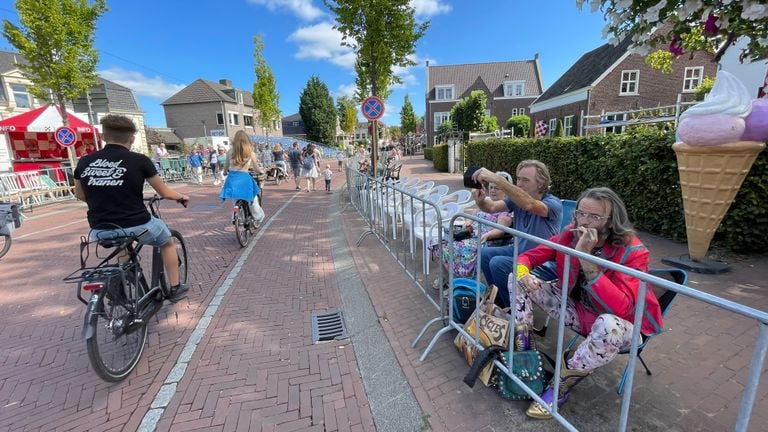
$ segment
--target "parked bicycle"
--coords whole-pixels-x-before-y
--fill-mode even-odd
[[[21,223],[18,204],[0,202],[0,259],[10,250],[12,243],[12,238],[11,234],[14,229],[20,227]]]
[[[80,260],[81,268],[64,278],[66,283],[77,283],[76,297],[86,305],[82,335],[85,340],[89,359],[95,371],[102,379],[112,382],[121,381],[133,371],[142,355],[148,331],[147,325],[152,316],[162,308],[164,301],[170,294],[171,286],[165,274],[163,259],[159,247],[153,247],[151,273],[149,281],[141,264],[140,253],[143,247],[137,240],[148,231],[137,234],[128,234],[116,229],[104,232],[110,234],[94,241],[81,236],[80,249]],[[171,229],[172,238],[176,246],[179,262],[179,272],[180,282],[185,284],[187,280],[187,252],[184,239],[179,232]],[[159,202],[163,199],[156,195],[144,200],[152,216],[160,219]],[[92,248],[99,263],[94,266],[87,266]]]

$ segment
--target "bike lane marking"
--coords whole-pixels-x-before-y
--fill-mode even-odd
[[[188,365],[224,297],[237,277],[258,241],[271,224],[294,199],[299,194],[295,193],[292,197],[283,204],[261,228],[248,245],[211,300],[185,345],[174,366],[166,378],[151,404],[149,409],[143,418],[137,431],[144,432],[150,432],[154,431],[162,415],[176,392],[177,386],[185,374]]]

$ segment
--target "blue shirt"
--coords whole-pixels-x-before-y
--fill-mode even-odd
[[[202,157],[198,154],[193,154],[189,156],[189,162],[191,167],[196,168],[201,167],[202,165]]]
[[[503,199],[509,210],[514,213],[513,229],[544,239],[548,239],[559,232],[561,224],[563,211],[561,200],[551,194],[545,194],[541,201],[548,207],[548,213],[546,217],[542,217],[522,209],[510,199],[506,197]],[[539,244],[520,238],[518,248],[519,253],[521,253],[538,245]]]

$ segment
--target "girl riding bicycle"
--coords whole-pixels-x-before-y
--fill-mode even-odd
[[[260,193],[260,187],[248,172],[251,168],[257,176],[263,173],[252,144],[246,132],[241,130],[236,133],[224,167],[224,173],[227,177],[220,193],[221,200],[232,199],[236,200],[241,199],[247,201],[252,215],[256,214],[253,206],[253,202]]]

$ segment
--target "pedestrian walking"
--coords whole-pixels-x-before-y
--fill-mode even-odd
[[[191,168],[192,172],[192,177],[193,181],[197,184],[202,184],[203,180],[202,172],[203,158],[199,153],[197,149],[193,149],[192,153],[189,157],[189,164]]]
[[[342,172],[344,160],[344,153],[340,151],[341,152],[338,152],[336,156],[338,168],[338,172]]]
[[[322,172],[325,182],[325,189],[327,193],[331,193],[331,182],[333,174],[330,164],[328,164],[327,166],[326,164],[326,169]]]
[[[288,157],[295,182],[296,190],[300,190],[301,167],[303,162],[302,157],[302,153],[299,149],[299,142],[294,142],[291,149],[288,153]]]

